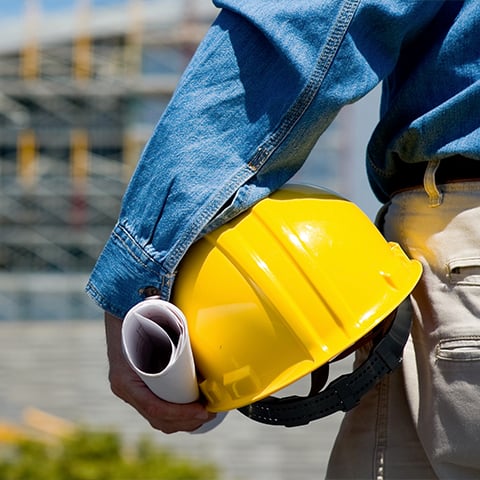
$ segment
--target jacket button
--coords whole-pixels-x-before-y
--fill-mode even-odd
[[[152,286],[147,286],[145,287],[140,289],[139,292],[142,295],[146,297],[156,296],[160,294],[160,290],[156,287]]]

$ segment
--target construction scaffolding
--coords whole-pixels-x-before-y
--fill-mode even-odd
[[[169,99],[181,73],[216,12],[209,2],[198,0],[119,0],[118,4],[100,7],[91,0],[77,0],[73,8],[56,11],[43,11],[41,0],[25,0],[23,14],[0,22],[0,225],[0,269],[7,272],[49,271],[54,272],[84,272],[91,269],[117,218],[121,197],[143,147]]]

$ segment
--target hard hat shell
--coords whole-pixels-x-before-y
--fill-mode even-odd
[[[387,242],[367,216],[353,203],[330,191],[306,186],[291,185],[280,189],[222,227],[206,235],[192,246],[180,264],[171,301],[184,312],[187,320],[195,362],[200,378],[199,385],[210,411],[221,411],[242,407],[267,397],[330,361],[353,345],[380,323],[410,294],[421,274],[421,264],[407,257],[397,243]]]

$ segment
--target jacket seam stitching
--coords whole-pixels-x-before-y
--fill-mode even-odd
[[[299,97],[285,115],[278,128],[262,145],[258,147],[257,151],[249,162],[249,166],[255,173],[262,166],[285,139],[295,126],[311,104],[319,90],[330,68],[358,6],[359,0],[349,0],[342,8],[338,14],[333,27],[319,56],[312,74],[308,82]]]

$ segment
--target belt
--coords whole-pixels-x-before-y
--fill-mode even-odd
[[[435,173],[435,183],[439,185],[455,182],[470,181],[480,181],[480,160],[476,160],[462,155],[456,155],[441,160],[440,164]],[[403,173],[402,180],[398,186],[394,189],[393,194],[406,190],[414,188],[423,187],[424,175],[427,162],[423,163],[407,164]]]
[[[448,183],[458,181],[463,181],[480,180],[480,161],[459,155],[457,155],[442,160],[436,172],[435,176],[437,184]]]

